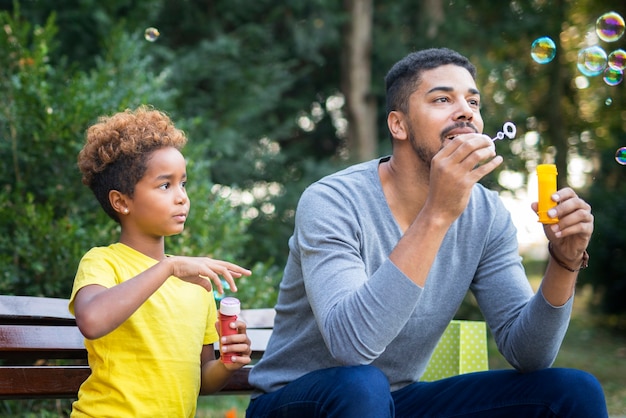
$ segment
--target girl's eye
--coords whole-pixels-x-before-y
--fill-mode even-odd
[[[163,190],[167,190],[170,186],[170,184],[168,183],[164,183],[159,186],[159,188]]]

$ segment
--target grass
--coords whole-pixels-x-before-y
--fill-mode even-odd
[[[196,418],[244,418],[246,409],[249,401],[249,396],[245,395],[221,395],[219,396],[204,396],[199,398]]]

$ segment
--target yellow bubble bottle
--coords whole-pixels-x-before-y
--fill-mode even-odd
[[[553,224],[558,223],[558,218],[552,218],[548,216],[547,212],[552,208],[556,206],[557,202],[553,201],[551,197],[557,190],[557,172],[556,165],[552,164],[539,164],[536,169],[538,181],[538,210],[539,222],[546,224]]]

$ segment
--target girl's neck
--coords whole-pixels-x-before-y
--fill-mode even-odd
[[[139,252],[147,256],[159,261],[163,260],[165,258],[164,245],[164,237],[155,238],[151,237],[138,237],[130,236],[122,232],[119,242],[130,247]]]

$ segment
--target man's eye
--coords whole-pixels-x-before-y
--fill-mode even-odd
[[[445,102],[449,101],[447,97],[440,97],[435,99],[435,102]]]

